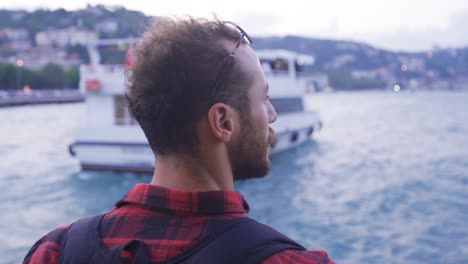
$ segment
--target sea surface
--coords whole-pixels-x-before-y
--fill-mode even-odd
[[[250,216],[274,227],[310,248],[323,249],[338,263],[468,263],[468,92],[348,92],[312,94],[307,99],[308,107],[319,110],[324,124],[323,130],[311,141],[293,150],[281,153],[272,158],[273,167],[267,178],[236,183],[236,189],[244,195],[251,207]],[[26,106],[0,109],[0,238],[0,263],[19,263],[33,243],[53,228],[69,223],[80,217],[105,212],[135,184],[149,181],[150,177],[131,173],[81,172],[77,161],[69,155],[67,147],[73,140],[73,131],[86,121],[85,104]]]

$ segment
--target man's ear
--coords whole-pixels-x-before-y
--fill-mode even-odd
[[[223,103],[216,103],[209,109],[208,114],[208,118],[210,130],[214,137],[219,140],[225,142],[229,142],[231,139],[234,132],[235,121],[234,118],[234,109],[227,105]]]

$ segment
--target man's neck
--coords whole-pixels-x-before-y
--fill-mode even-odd
[[[232,172],[228,164],[224,164],[214,157],[208,157],[196,159],[188,155],[182,155],[178,154],[176,155],[158,156],[156,163],[156,168],[152,179],[151,184],[171,189],[186,191],[202,191],[225,190],[233,190],[233,181]]]

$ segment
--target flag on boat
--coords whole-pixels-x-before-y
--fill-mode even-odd
[[[133,60],[133,45],[130,43],[129,42],[127,49],[125,59],[125,67],[126,69],[130,69],[132,68]]]

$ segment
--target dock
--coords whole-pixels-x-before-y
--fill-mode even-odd
[[[85,102],[85,96],[77,90],[49,90],[29,92],[19,91],[0,91],[0,107],[7,107],[27,105],[48,104],[62,103],[66,103]]]

